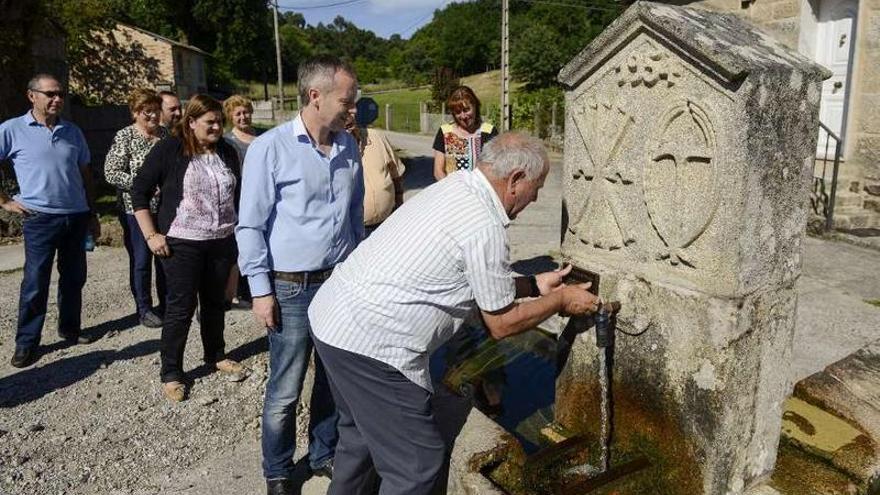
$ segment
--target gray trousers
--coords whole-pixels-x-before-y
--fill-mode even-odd
[[[446,458],[446,448],[434,418],[430,393],[409,380],[393,367],[374,359],[327,345],[313,336],[316,350],[323,361],[339,413],[338,430],[339,434],[329,495],[365,495],[376,493],[376,474],[381,479],[378,494],[383,495],[427,495],[431,493]]]

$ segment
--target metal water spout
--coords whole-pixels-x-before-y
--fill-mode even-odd
[[[606,303],[601,303],[594,319],[596,331],[596,344],[599,349],[599,379],[601,391],[600,404],[600,436],[602,442],[600,460],[600,467],[602,474],[610,470],[611,445],[613,429],[613,406],[612,379],[614,348],[616,324],[616,314],[621,304],[615,301]]]

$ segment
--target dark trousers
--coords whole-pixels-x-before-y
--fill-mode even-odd
[[[67,335],[78,335],[81,328],[82,289],[85,283],[87,271],[84,244],[89,218],[88,213],[68,214],[50,214],[33,212],[23,220],[22,228],[25,244],[25,261],[23,278],[20,290],[16,347],[30,349],[39,345],[47,309],[52,265],[57,251],[58,257],[57,265],[59,274],[57,298],[58,314],[58,332]]]
[[[161,382],[183,381],[183,357],[191,321],[198,302],[200,306],[200,328],[205,363],[212,364],[225,358],[224,321],[225,288],[230,269],[235,260],[236,252],[234,237],[230,236],[222,239],[203,241],[192,241],[168,237],[167,242],[172,255],[162,260],[167,280],[166,307],[160,345],[161,367]]]
[[[165,304],[166,285],[164,272],[159,258],[153,255],[148,246],[133,214],[121,213],[119,218],[124,234],[124,244],[129,256],[129,279],[131,292],[135,302],[138,316],[143,317],[146,312],[151,309],[153,304],[152,295],[152,279],[153,265],[155,264],[156,289],[158,301],[158,310],[160,314],[164,312]]]
[[[430,393],[405,377],[393,367],[374,359],[327,345],[313,336],[315,347],[325,366],[339,415],[338,429],[339,435],[329,495],[364,495],[375,493],[375,478],[377,474],[382,479],[378,493],[382,495],[427,495],[431,493],[445,460],[446,449],[433,414]]]

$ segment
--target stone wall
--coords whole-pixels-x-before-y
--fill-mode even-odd
[[[857,42],[850,102],[850,126],[848,132],[847,157],[863,170],[866,182],[876,185],[876,194],[880,196],[880,165],[880,0],[860,0],[856,38]]]
[[[172,46],[166,41],[129,26],[118,24],[113,31],[113,36],[121,42],[132,44],[136,44],[142,47],[143,52],[146,57],[155,60],[157,71],[155,74],[157,80],[144,82],[152,85],[165,84],[173,84],[175,80],[175,71]]]
[[[182,99],[187,99],[194,94],[206,91],[207,89],[206,72],[204,56],[194,51],[175,46],[173,49],[176,73],[175,74],[175,83],[176,91]]]
[[[195,93],[207,90],[204,55],[194,50],[188,49],[155,35],[123,24],[118,24],[112,31],[92,32],[88,48],[89,56],[84,58],[89,62],[73,68],[72,80],[73,90],[92,104],[126,104],[128,95],[135,88],[167,89],[172,87],[184,100]]]
[[[801,0],[760,0],[756,1],[726,0],[672,0],[665,3],[703,8],[719,12],[731,13],[739,16],[760,28],[793,50],[797,50],[799,43]]]

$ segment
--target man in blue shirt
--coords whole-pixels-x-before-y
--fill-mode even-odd
[[[252,142],[245,159],[238,225],[236,231],[239,253],[239,268],[248,279],[253,299],[253,313],[269,332],[270,374],[265,397],[262,426],[263,469],[269,495],[294,493],[292,478],[294,465],[296,409],[313,344],[310,337],[307,309],[314,295],[333,270],[356,246],[363,237],[363,177],[358,146],[353,137],[344,130],[345,123],[355,114],[356,77],[352,68],[335,57],[319,57],[299,65],[298,89],[305,106],[296,118],[265,133]],[[336,426],[337,416],[322,363],[316,355],[315,381],[311,399],[309,465],[315,473],[330,476],[337,438]]]
[[[20,117],[11,119],[0,125],[0,160],[11,159],[21,192],[13,198],[0,190],[0,206],[8,212],[21,215],[25,246],[25,267],[20,291],[16,347],[11,362],[14,367],[24,367],[33,363],[36,359],[47,308],[51,270],[56,251],[58,255],[58,335],[70,343],[88,343],[91,339],[80,334],[81,322],[82,289],[86,280],[86,260],[84,242],[88,230],[97,239],[101,227],[92,212],[92,186],[89,150],[81,130],[72,123],[60,118],[66,94],[56,77],[46,74],[38,74],[29,81],[27,94],[33,108]]]

